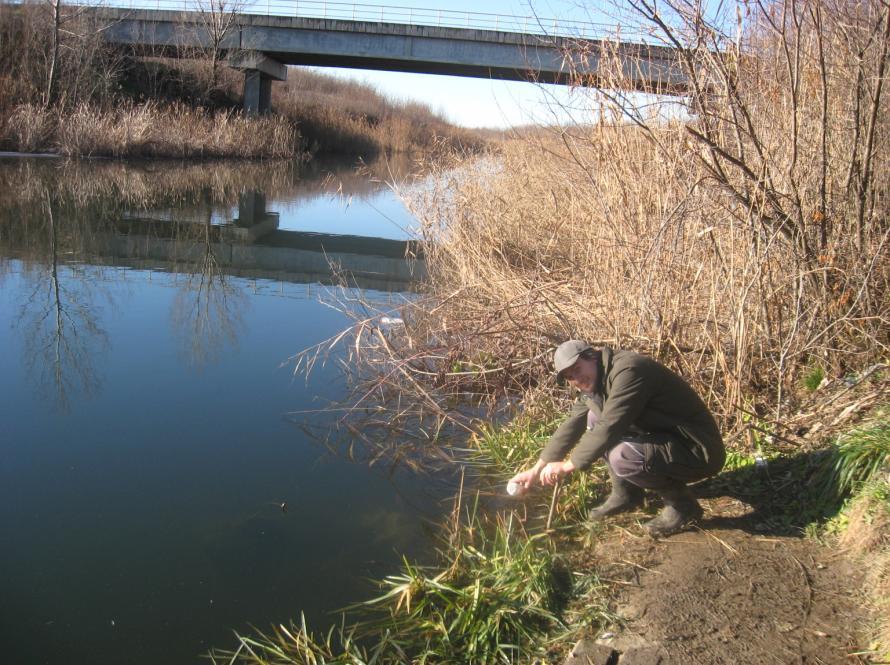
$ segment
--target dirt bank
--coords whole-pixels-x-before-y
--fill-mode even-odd
[[[851,564],[836,553],[805,539],[755,536],[736,530],[716,530],[687,533],[657,542],[644,542],[627,535],[623,550],[627,560],[613,564],[607,574],[621,582],[616,603],[617,612],[627,623],[609,643],[623,653],[633,646],[650,645],[659,647],[663,663],[703,664],[842,663],[857,662],[847,657],[860,649],[856,630],[863,619],[857,597],[860,583]]]
[[[806,538],[775,533],[750,506],[734,498],[724,496],[704,500],[707,512],[700,527],[658,541],[643,535],[636,522],[649,516],[641,513],[624,517],[591,538],[591,544],[578,563],[579,568],[594,570],[614,584],[613,609],[620,618],[614,627],[594,638],[622,654],[616,661],[623,665],[706,665],[729,664],[740,665],[865,663],[862,631],[868,619],[861,600],[862,578],[856,567],[842,552]]]

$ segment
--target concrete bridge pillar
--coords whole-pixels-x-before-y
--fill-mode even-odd
[[[271,110],[271,84],[273,80],[285,81],[287,76],[286,66],[270,58],[261,52],[251,51],[244,51],[230,57],[229,62],[230,66],[244,72],[243,107],[246,115],[255,115],[267,113]]]
[[[271,109],[271,86],[272,80],[261,72],[256,70],[248,70],[244,71],[243,104],[244,111],[248,115],[258,115],[268,113]]]

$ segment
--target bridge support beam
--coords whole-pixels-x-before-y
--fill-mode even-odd
[[[271,84],[272,80],[256,70],[248,70],[244,72],[243,107],[245,114],[252,116],[268,113],[271,109]]]
[[[243,105],[244,110],[247,115],[255,115],[268,113],[271,109],[271,84],[273,80],[284,81],[287,76],[286,66],[272,59],[260,52],[251,51],[237,53],[231,57],[229,62],[230,66],[244,72]]]

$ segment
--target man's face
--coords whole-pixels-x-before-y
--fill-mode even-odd
[[[595,360],[579,358],[574,364],[562,372],[562,376],[569,385],[584,393],[593,393],[596,375],[596,365]]]

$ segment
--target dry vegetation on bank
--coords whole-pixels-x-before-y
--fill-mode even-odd
[[[452,126],[423,104],[415,102],[398,102],[388,99],[368,84],[352,81],[346,81],[305,69],[290,69],[287,82],[273,88],[273,105],[276,111],[296,123],[307,140],[309,152],[355,154],[368,154],[402,152],[438,153],[445,146],[462,151],[477,152],[483,147],[483,140],[472,131]]]
[[[248,159],[293,157],[300,155],[303,143],[296,126],[281,116],[249,118],[237,111],[223,110],[212,112],[178,103],[163,106],[153,102],[143,104],[127,103],[105,108],[99,105],[83,104],[66,113],[29,104],[17,106],[6,120],[6,134],[16,150],[24,152],[52,151],[70,157],[86,156],[125,157],[205,158],[235,157]]]
[[[731,439],[754,419],[769,433],[801,444],[807,428],[790,421],[804,376],[842,377],[888,359],[890,264],[890,180],[890,108],[885,83],[890,45],[890,8],[876,1],[847,6],[815,0],[753,7],[738,33],[726,34],[677,5],[669,24],[641,3],[636,17],[669,41],[687,45],[681,57],[697,91],[687,102],[675,101],[674,118],[630,107],[628,96],[591,92],[590,101],[600,107],[600,121],[592,126],[572,126],[505,144],[497,157],[463,169],[443,170],[434,189],[417,194],[412,203],[426,230],[430,298],[406,309],[407,335],[381,344],[377,336],[364,335],[370,358],[389,357],[399,370],[386,374],[388,386],[408,393],[415,381],[428,381],[416,404],[436,414],[435,398],[463,391],[488,394],[533,390],[547,373],[550,348],[571,336],[653,353],[691,379],[717,413]]]
[[[53,3],[35,2],[18,5],[0,4],[0,60],[5,64],[0,76],[0,150],[57,152],[69,156],[152,157],[191,158],[214,157],[262,158],[303,157],[316,153],[336,153],[370,158],[380,154],[421,152],[440,149],[442,144],[476,151],[483,142],[470,132],[450,125],[424,105],[392,102],[367,85],[345,82],[323,74],[291,69],[287,83],[273,85],[273,113],[264,118],[248,118],[241,114],[242,75],[224,66],[221,53],[195,51],[181,61],[158,57],[138,57],[103,44],[97,26],[91,24],[75,7],[61,5],[58,30],[54,29]]]

